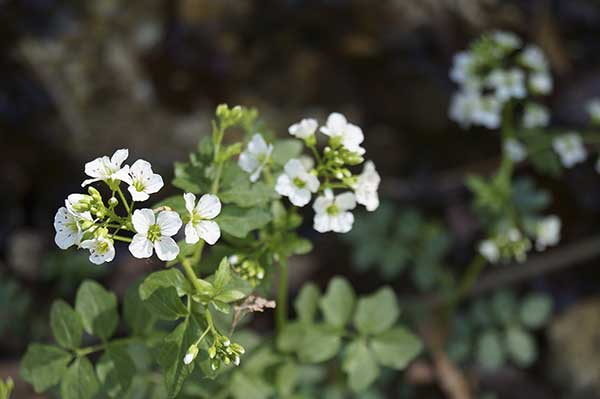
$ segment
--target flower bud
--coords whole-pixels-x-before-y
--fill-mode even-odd
[[[110,207],[116,207],[114,206],[118,205],[118,200],[114,196],[109,199],[108,203]]]
[[[100,192],[96,189],[94,187],[90,186],[88,189],[88,192],[92,198],[96,201],[102,201],[102,198]]]
[[[184,364],[188,365],[197,357],[199,350],[197,346],[198,345],[192,344],[189,348],[183,360]]]

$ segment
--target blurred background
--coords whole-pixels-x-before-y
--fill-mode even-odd
[[[330,111],[343,112],[366,133],[365,147],[384,178],[381,191],[388,218],[398,218],[410,237],[411,228],[444,225],[444,248],[435,259],[451,269],[462,270],[471,257],[481,232],[463,184],[465,172],[482,173],[495,169],[500,153],[497,133],[478,129],[464,131],[446,117],[449,101],[455,87],[448,77],[453,55],[482,33],[493,29],[512,31],[545,49],[555,77],[555,91],[546,104],[552,109],[552,125],[579,127],[587,122],[584,103],[600,94],[600,2],[596,0],[255,0],[143,0],[0,0],[0,329],[0,377],[18,376],[19,359],[29,341],[49,339],[48,314],[52,300],[61,297],[71,302],[80,280],[91,276],[122,295],[133,280],[157,267],[153,262],[133,259],[123,250],[112,263],[98,267],[89,263],[83,252],[60,252],[53,244],[53,216],[67,194],[79,191],[85,162],[120,148],[129,148],[131,156],[148,160],[167,182],[172,178],[172,161],[185,160],[202,135],[210,134],[210,121],[217,103],[256,106],[265,122],[283,138],[289,125],[309,115],[323,122]],[[554,298],[554,316],[538,336],[540,348],[538,360],[526,370],[508,366],[484,377],[484,385],[499,398],[600,398],[600,274],[596,265],[600,255],[600,179],[589,160],[557,180],[536,176],[537,183],[553,194],[552,211],[563,217],[563,245],[579,249],[561,252],[559,266],[524,265],[526,276],[509,277],[511,290],[539,289]],[[310,278],[323,287],[334,273],[348,275],[359,292],[368,292],[386,282],[399,291],[420,298],[424,293],[406,284],[407,241],[385,242],[388,256],[379,260],[367,251],[350,251],[366,227],[357,225],[357,236],[344,239],[313,233],[308,222],[303,233],[315,242],[315,252],[292,263],[293,288]],[[424,387],[416,398],[444,397],[438,389]],[[19,380],[16,399],[36,397]],[[424,378],[417,369],[394,384]],[[536,175],[526,165],[518,173]],[[386,221],[369,220],[375,229]],[[172,193],[165,187],[158,196],[165,197]],[[261,321],[269,327],[270,316]]]

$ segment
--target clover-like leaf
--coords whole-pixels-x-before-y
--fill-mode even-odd
[[[58,344],[66,348],[77,348],[81,343],[83,328],[79,315],[71,306],[62,300],[58,300],[53,303],[50,314],[50,324],[53,335]]]
[[[33,385],[35,392],[40,393],[45,391],[58,383],[67,370],[67,366],[73,357],[69,352],[54,346],[38,344],[31,344],[28,348],[21,362],[21,374],[24,380]]]
[[[419,338],[404,328],[398,327],[386,331],[374,337],[371,341],[371,346],[380,364],[394,369],[401,370],[405,368],[422,350],[423,346]]]
[[[114,332],[118,324],[117,301],[115,294],[108,291],[99,284],[93,281],[87,280],[79,287],[76,297],[75,307],[81,318],[85,331],[104,339],[108,339]]]
[[[347,347],[342,365],[342,368],[348,375],[347,383],[353,391],[358,392],[365,390],[376,380],[379,375],[380,369],[373,354],[363,340],[359,339],[352,342]]]
[[[326,293],[321,299],[320,306],[326,321],[333,326],[341,328],[345,326],[352,316],[356,301],[356,296],[352,287],[346,279],[339,277],[334,277],[329,284]]]
[[[94,398],[100,387],[100,385],[90,361],[85,357],[78,357],[68,369],[61,382],[60,390],[62,399],[90,399]]]
[[[373,294],[359,299],[356,312],[354,318],[354,324],[359,331],[364,334],[377,334],[387,330],[396,322],[400,314],[400,312],[395,295],[392,289],[388,287],[383,287]]]

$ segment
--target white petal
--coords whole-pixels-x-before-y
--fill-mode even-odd
[[[222,205],[218,197],[212,194],[206,194],[201,197],[196,206],[196,210],[199,216],[205,219],[212,219],[220,214]]]
[[[302,207],[309,203],[311,198],[311,192],[307,189],[303,188],[301,189],[297,189],[293,190],[293,191],[289,197],[292,204],[299,207]]]
[[[354,217],[352,213],[348,212],[343,212],[331,218],[331,227],[334,232],[343,233],[349,232],[352,228]]]
[[[263,154],[267,152],[267,144],[261,134],[257,133],[252,138],[247,147],[249,152],[252,154],[256,155]]]
[[[263,167],[261,164],[250,176],[250,181],[253,183],[257,181],[260,177]]]
[[[339,113],[335,112],[330,114],[327,120],[325,132],[323,128],[320,130],[325,134],[331,136],[337,136],[342,135],[345,129],[347,124],[347,120],[345,116]]]
[[[140,202],[146,201],[149,197],[149,196],[146,192],[142,191],[137,191],[137,189],[132,185],[128,186],[128,190],[130,193],[133,201]]]
[[[333,203],[332,199],[328,198],[325,196],[319,196],[315,201],[313,204],[313,210],[318,214],[325,214],[328,207]]]
[[[129,167],[130,166],[126,165],[125,166],[114,173],[110,176],[111,179],[118,180],[125,182],[128,184],[132,184],[132,180],[130,174]]]
[[[123,162],[127,159],[128,155],[128,149],[120,149],[116,151],[115,152],[111,159],[111,163],[112,163],[118,167],[120,167]]]
[[[162,236],[154,245],[154,248],[159,259],[163,261],[170,261],[175,259],[179,253],[179,248],[176,242],[170,237],[166,237]]]
[[[158,214],[157,223],[160,228],[161,234],[163,236],[172,236],[176,234],[182,226],[182,222],[180,217],[178,213],[174,211],[163,211]]]
[[[185,229],[185,242],[189,244],[193,244],[197,243],[200,239],[196,230],[191,222],[186,224]]]
[[[108,157],[104,157],[100,158],[97,158],[92,161],[85,163],[85,174],[91,177],[98,179],[104,177],[104,164],[109,161]]]
[[[219,225],[215,221],[209,220],[202,220],[196,224],[195,228],[198,235],[201,238],[205,241],[210,245],[214,245],[219,238],[221,234]]]
[[[130,172],[133,177],[145,177],[149,176],[153,174],[151,166],[151,164],[145,160],[139,159],[140,160],[136,160],[130,168]]]
[[[289,176],[285,174],[281,174],[278,178],[276,182],[275,189],[276,192],[283,196],[289,196],[293,191],[293,187],[292,182]]]
[[[293,179],[293,178],[307,172],[306,171],[301,161],[297,159],[291,159],[286,162],[284,169],[285,173]]]
[[[317,213],[314,217],[313,228],[318,232],[323,233],[327,232],[331,230],[330,223],[330,216],[325,213]]]
[[[188,211],[188,212],[192,213],[195,207],[196,197],[193,193],[184,193],[183,195],[185,203],[185,206]]]
[[[350,192],[344,192],[336,197],[335,201],[336,205],[341,209],[339,210],[348,210],[352,209],[356,207],[356,199],[354,193]]]
[[[305,176],[305,180],[306,186],[310,191],[314,193],[317,192],[320,186],[320,183],[317,177],[312,174],[308,173]]]
[[[152,174],[147,180],[145,186],[145,192],[151,194],[158,192],[164,185],[164,184],[163,180],[161,176],[157,174]]]
[[[150,209],[141,209],[135,210],[132,216],[132,223],[136,232],[145,235],[147,234],[149,227],[155,223],[155,219],[154,212]]]
[[[153,246],[151,241],[144,235],[140,234],[136,234],[133,238],[131,243],[129,245],[129,250],[134,257],[139,258],[148,258],[152,256],[153,250]]]
[[[84,187],[97,181],[99,181],[102,179],[96,178],[92,179],[87,179],[83,181],[81,187]]]
[[[243,152],[240,156],[238,161],[238,165],[239,165],[241,169],[248,173],[252,173],[259,165],[259,163],[257,159],[253,156],[247,152]]]

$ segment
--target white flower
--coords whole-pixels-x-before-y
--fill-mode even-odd
[[[496,43],[505,48],[511,50],[513,50],[521,46],[522,43],[520,38],[516,35],[510,32],[498,31],[494,31],[492,36]]]
[[[500,251],[498,247],[493,240],[483,240],[479,245],[479,253],[487,260],[491,263],[497,263],[500,258]]]
[[[488,95],[480,98],[472,117],[474,124],[481,125],[489,129],[495,129],[499,127],[501,122],[501,117],[502,103],[494,96]]]
[[[132,218],[133,226],[136,232],[129,246],[129,250],[135,258],[149,258],[155,249],[159,259],[163,261],[170,261],[175,259],[179,252],[179,248],[177,244],[171,237],[177,233],[182,224],[180,217],[175,211],[163,211],[159,213],[155,220],[154,212],[150,209],[139,209],[134,211]]]
[[[525,108],[523,119],[523,124],[525,128],[529,128],[544,127],[548,125],[550,117],[549,113],[546,107],[538,104],[532,103],[528,103]]]
[[[528,45],[522,52],[519,58],[519,60],[523,65],[536,71],[546,71],[548,68],[548,64],[543,52],[538,46],[534,45]]]
[[[594,98],[587,103],[586,108],[592,122],[596,123],[600,122],[600,98]]]
[[[103,263],[112,261],[115,255],[115,251],[112,239],[102,236],[100,236],[93,239],[83,241],[81,244],[81,248],[89,249],[90,253],[89,260],[93,263],[98,265]]]
[[[148,199],[150,194],[158,192],[164,185],[162,177],[160,175],[153,173],[152,168],[150,163],[144,160],[137,160],[131,167],[129,171],[131,181],[128,189],[132,197],[133,201],[144,201]]]
[[[344,115],[337,113],[331,113],[327,119],[326,126],[322,126],[320,129],[321,132],[333,139],[339,139],[345,148],[350,151],[362,155],[365,153],[365,149],[360,146],[364,139],[364,136],[361,128],[353,124],[348,122]]]
[[[553,85],[552,77],[549,73],[545,72],[539,72],[531,75],[529,79],[529,85],[532,92],[536,94],[548,94],[552,91]]]
[[[524,83],[524,74],[522,70],[515,68],[506,71],[498,69],[493,70],[490,74],[487,80],[487,83],[492,86],[495,90],[496,97],[503,102],[508,100],[511,98],[523,98],[527,95]]]
[[[559,217],[554,215],[552,215],[544,218],[537,223],[536,230],[536,249],[539,251],[543,251],[546,247],[556,245],[560,241],[561,221]]]
[[[75,214],[71,212],[65,207],[60,207],[57,212],[54,219],[54,227],[56,232],[55,237],[55,243],[59,248],[64,250],[74,245],[79,245],[83,234],[80,222],[80,218]]]
[[[318,178],[307,171],[302,163],[299,159],[291,159],[284,165],[284,173],[278,177],[275,187],[276,192],[283,196],[289,197],[290,202],[295,206],[302,207],[309,203],[311,198],[311,193],[316,193],[320,185]]]
[[[221,234],[219,225],[213,220],[221,211],[221,202],[217,196],[210,194],[203,195],[196,205],[196,196],[191,193],[184,193],[185,206],[189,213],[190,220],[185,227],[185,237],[186,243],[191,244],[197,243],[201,239],[212,245],[219,239]]]
[[[350,192],[346,192],[336,196],[335,197],[331,189],[326,189],[323,196],[318,197],[313,204],[313,208],[316,213],[314,219],[314,229],[319,232],[324,233],[330,231],[341,233],[345,233],[351,230],[355,216],[349,210],[354,209],[356,205],[355,195]]]
[[[100,157],[85,164],[85,174],[93,178],[85,180],[82,184],[82,187],[101,180],[106,182],[119,180],[128,183],[132,182],[129,175],[129,166],[126,165],[122,167],[123,162],[128,158],[128,149],[119,149],[113,154],[111,158],[107,156]]]
[[[473,122],[473,117],[480,105],[481,100],[478,92],[473,90],[466,90],[454,94],[452,98],[448,114],[451,119],[460,124],[462,128],[468,128]]]
[[[367,161],[364,166],[362,172],[358,177],[357,181],[353,188],[356,196],[356,202],[365,206],[368,211],[373,211],[377,209],[379,205],[378,189],[381,179],[375,168],[373,161]]]
[[[248,144],[246,150],[240,154],[238,163],[241,169],[251,174],[250,179],[252,182],[256,182],[260,176],[262,170],[269,160],[270,157],[273,150],[273,144],[267,144],[261,134],[256,133]]]
[[[568,168],[572,167],[576,164],[585,161],[587,156],[587,152],[584,146],[581,138],[579,134],[572,132],[556,137],[553,141],[553,148],[560,158],[563,165]]]
[[[455,82],[459,84],[466,84],[473,79],[472,75],[471,70],[473,63],[473,58],[470,52],[462,51],[454,55],[453,59],[453,63],[452,67],[450,71],[450,79]]]
[[[515,139],[507,139],[504,143],[504,150],[509,158],[514,162],[519,162],[523,161],[526,157],[527,151],[525,147],[522,143]]]
[[[316,130],[317,130],[318,124],[316,120],[312,118],[305,118],[299,122],[290,126],[288,130],[291,135],[301,139],[306,139],[314,135]]]

